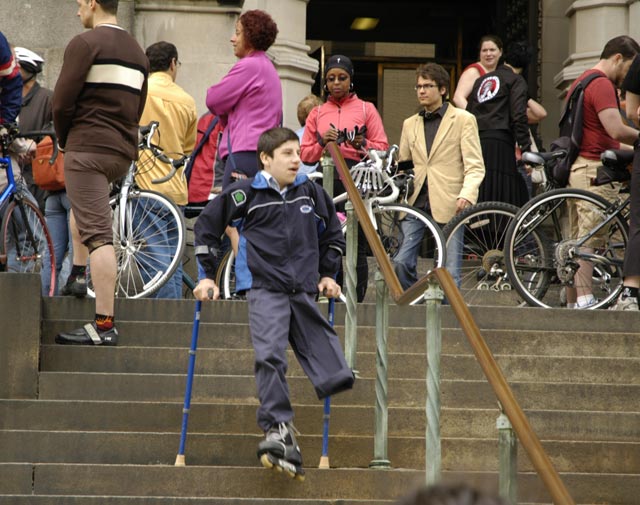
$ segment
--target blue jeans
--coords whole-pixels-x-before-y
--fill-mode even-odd
[[[145,253],[140,261],[142,274],[144,282],[148,282],[153,274],[161,270],[166,270],[171,259],[171,255],[167,252],[167,245],[171,244],[174,248],[178,241],[178,231],[168,227],[168,219],[172,215],[161,214],[163,208],[155,202],[146,202],[135,207],[134,221],[136,229],[142,229],[145,237]],[[159,299],[173,299],[182,298],[182,261],[180,261],[175,272],[159,290],[150,297]],[[183,207],[177,207],[183,212]]]
[[[404,239],[393,259],[394,267],[402,288],[406,290],[418,280],[417,275],[417,259],[424,235],[425,228],[422,222],[415,217],[408,215],[400,224]],[[459,231],[453,236],[447,248],[447,259],[445,267],[449,270],[455,281],[457,286],[460,287],[461,279],[462,252],[464,228],[462,226]]]
[[[56,286],[55,293],[57,296],[60,287],[65,283],[71,269],[73,250],[71,232],[69,225],[69,217],[71,206],[65,191],[50,193],[45,202],[45,218],[53,243],[56,262],[56,277],[57,281]],[[50,268],[48,258],[48,250],[45,250],[45,256],[43,266],[41,273],[42,285],[42,293],[44,297],[48,294],[50,286]]]

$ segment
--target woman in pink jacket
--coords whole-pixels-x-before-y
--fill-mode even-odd
[[[343,55],[334,55],[328,60],[324,70],[324,89],[329,96],[324,104],[313,109],[307,118],[301,145],[301,160],[307,164],[314,164],[319,161],[328,141],[337,141],[340,131],[364,130],[364,134],[358,134],[351,141],[347,140],[339,144],[340,150],[349,168],[360,161],[368,149],[386,150],[389,146],[380,115],[373,104],[359,99],[353,90],[354,86],[353,82],[354,72],[351,60]],[[357,300],[362,301],[365,296],[368,278],[367,257],[367,242],[359,226],[357,274]],[[334,195],[339,195],[345,191],[336,171],[334,175]],[[344,204],[336,206],[338,211],[344,211]]]
[[[260,10],[251,10],[242,14],[236,24],[235,33],[231,40],[238,61],[221,81],[208,89],[206,101],[206,105],[213,114],[219,117],[224,130],[218,150],[220,157],[225,163],[225,172],[222,185],[224,187],[237,178],[253,177],[258,171],[256,151],[258,138],[265,131],[282,123],[282,90],[280,80],[274,65],[265,53],[275,40],[278,32],[277,26],[269,14]]]
[[[373,104],[359,99],[354,91],[353,77],[354,73],[352,62],[348,57],[341,55],[334,55],[327,62],[324,73],[324,89],[329,96],[324,104],[312,110],[307,119],[301,145],[301,158],[303,162],[312,164],[319,161],[327,142],[336,140],[340,131],[346,130],[351,131],[357,126],[359,131],[366,125],[365,135],[357,135],[353,141],[340,144],[340,149],[349,167],[361,160],[367,149],[387,150],[388,142],[380,115]]]

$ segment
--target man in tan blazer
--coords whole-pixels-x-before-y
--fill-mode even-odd
[[[399,159],[401,168],[407,169],[413,167],[415,173],[414,190],[408,201],[413,206],[430,214],[439,224],[444,225],[459,212],[477,201],[479,187],[484,177],[485,170],[476,120],[473,115],[446,102],[449,89],[449,75],[443,67],[433,62],[418,66],[416,73],[416,91],[418,100],[423,110],[404,121],[401,137]],[[405,239],[393,260],[402,287],[406,289],[416,281],[416,262],[424,231],[418,220],[409,216],[401,223]],[[448,248],[446,265],[459,286],[462,244],[462,236],[454,238]]]

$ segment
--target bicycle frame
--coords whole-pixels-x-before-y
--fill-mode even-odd
[[[7,187],[5,188],[0,196],[0,207],[10,198],[10,196],[17,193],[17,187],[14,176],[12,167],[12,163],[10,157],[0,157],[0,166],[6,167],[6,171],[7,175],[8,183]]]
[[[630,196],[625,199],[614,202],[606,209],[607,217],[582,238],[576,241],[574,248],[572,252],[575,259],[582,259],[604,265],[612,264],[619,267],[623,266],[623,259],[610,258],[594,253],[581,252],[580,249],[601,230],[610,224],[614,219],[622,214],[624,209],[630,204]],[[544,222],[547,217],[551,215],[553,219],[553,223],[557,236],[562,236],[561,229],[561,225],[558,221],[554,211],[564,202],[560,201],[544,214],[538,214],[530,221],[523,223],[523,229],[531,227],[528,231],[527,235],[535,231],[540,224]]]

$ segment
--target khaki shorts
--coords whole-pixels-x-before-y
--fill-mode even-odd
[[[121,155],[98,153],[72,152],[65,152],[65,185],[80,235],[82,243],[87,246],[90,252],[103,245],[113,243],[112,217],[109,203],[110,183],[124,176],[127,172],[131,161]]]
[[[601,196],[611,202],[615,201],[618,197],[621,185],[619,183],[607,184],[600,186],[591,186],[591,179],[596,177],[597,167],[601,166],[602,162],[587,159],[579,156],[572,166],[568,186],[577,189],[582,189]],[[587,234],[606,218],[599,209],[586,203],[578,203],[569,207],[569,220],[571,228],[571,237],[576,238],[582,237]],[[602,247],[607,240],[608,230],[606,226],[584,245],[590,247]]]

